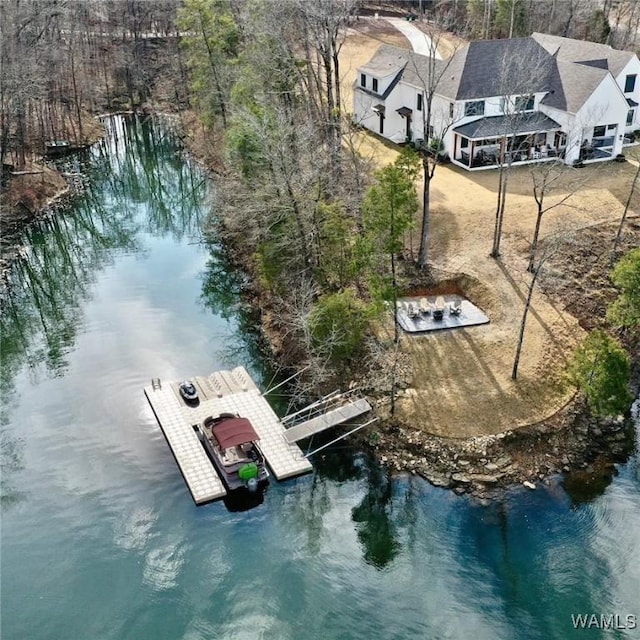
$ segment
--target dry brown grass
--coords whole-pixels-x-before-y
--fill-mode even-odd
[[[480,284],[467,292],[469,298],[490,317],[490,325],[420,336],[402,336],[401,348],[411,356],[413,367],[411,386],[398,401],[399,418],[404,422],[438,435],[461,437],[496,433],[539,421],[553,414],[572,397],[574,390],[565,378],[567,358],[584,333],[573,316],[557,306],[539,291],[535,291],[525,334],[518,379],[515,383],[510,377],[519,327],[530,277],[526,270],[528,249],[535,222],[536,209],[532,194],[530,168],[513,168],[510,175],[501,260],[489,258],[496,204],[497,171],[468,172],[452,166],[439,166],[432,184],[432,212],[430,246],[430,260],[437,269],[452,274],[468,274]],[[552,197],[560,199],[578,178],[585,184],[567,203],[548,212],[543,219],[542,238],[620,218],[635,169],[630,163],[609,163],[591,165],[579,170],[567,168],[564,184]],[[368,60],[380,42],[357,34],[348,38],[342,51],[343,70],[352,69],[349,86],[355,77],[355,67]],[[397,150],[368,134],[362,134],[361,149],[381,166],[395,159]]]

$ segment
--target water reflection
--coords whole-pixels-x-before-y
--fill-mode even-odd
[[[25,250],[13,267],[0,318],[0,334],[3,363],[0,381],[3,398],[8,399],[14,395],[13,381],[18,371],[25,365],[35,373],[45,371],[50,375],[63,375],[67,364],[67,354],[73,347],[82,319],[82,305],[87,300],[98,273],[113,262],[119,253],[145,254],[140,234],[143,230],[156,236],[171,235],[176,241],[186,236],[198,242],[202,239],[200,229],[206,210],[207,183],[205,175],[183,158],[172,130],[157,126],[148,118],[144,123],[134,118],[113,117],[105,120],[106,137],[86,154],[73,160],[70,169],[83,171],[89,178],[86,188],[68,211],[36,223],[24,232],[23,242]],[[1,424],[7,424],[9,403],[3,402]]]
[[[352,510],[352,518],[356,525],[358,538],[363,548],[363,554],[365,561],[379,569],[385,568],[400,552],[400,545],[398,541],[392,499],[392,483],[386,470],[375,463],[366,465],[367,491],[360,504]]]
[[[144,123],[135,118],[113,117],[104,120],[106,137],[90,150],[59,162],[61,170],[75,176],[85,175],[84,188],[67,210],[46,218],[25,229],[22,240],[24,249],[12,268],[7,289],[3,294],[0,318],[0,351],[2,358],[0,381],[2,438],[0,442],[3,474],[3,505],[14,503],[20,494],[9,488],[8,478],[19,466],[20,444],[9,429],[10,413],[21,396],[15,382],[20,370],[29,370],[31,380],[65,375],[71,353],[84,323],[84,308],[92,296],[92,290],[99,274],[112,265],[118,256],[126,254],[144,257],[147,253],[145,233],[157,237],[169,236],[176,242],[184,239],[202,243],[201,224],[208,212],[208,182],[205,173],[183,156],[171,127],[147,119]]]

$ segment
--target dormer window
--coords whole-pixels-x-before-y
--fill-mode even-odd
[[[360,86],[366,88],[366,74],[361,74],[360,77]]]
[[[373,78],[372,81],[372,89],[374,93],[377,93],[378,91],[378,80],[375,78]]]

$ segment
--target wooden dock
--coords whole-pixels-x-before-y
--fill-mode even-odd
[[[312,471],[312,466],[296,444],[285,439],[285,428],[244,368],[239,366],[231,371],[218,371],[207,377],[190,378],[197,388],[200,401],[198,405],[188,405],[181,397],[178,388],[179,382],[158,383],[145,387],[144,391],[170,447],[196,504],[201,504],[223,497],[227,494],[223,485],[199,440],[192,425],[201,424],[207,416],[216,416],[224,412],[236,413],[249,419],[260,438],[260,447],[275,478],[281,480]]]

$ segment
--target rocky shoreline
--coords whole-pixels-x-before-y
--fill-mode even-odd
[[[495,435],[475,437],[463,440],[440,438],[406,426],[388,425],[364,443],[392,473],[406,472],[419,475],[435,486],[449,488],[459,494],[468,493],[481,498],[489,498],[514,485],[521,485],[534,490],[537,484],[556,474],[579,472],[588,481],[601,478],[603,473],[613,474],[615,463],[624,461],[634,448],[634,426],[621,417],[609,420],[597,420],[589,416],[586,408],[576,399],[556,415],[540,424],[527,426]]]

